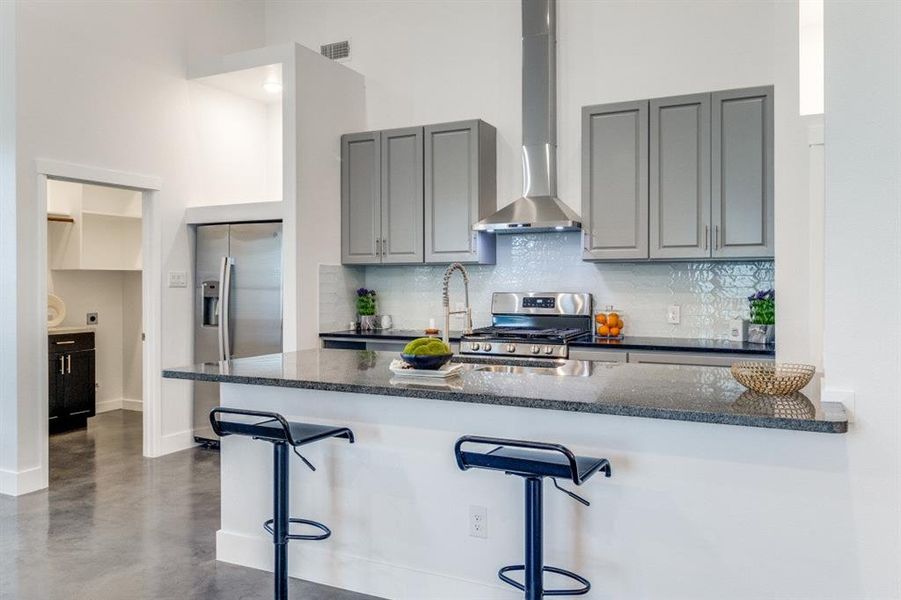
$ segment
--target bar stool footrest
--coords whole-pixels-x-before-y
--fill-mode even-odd
[[[330,537],[332,533],[330,529],[324,524],[311,520],[295,518],[290,518],[288,522],[310,526],[321,530],[323,534],[288,534],[286,537],[287,540],[298,540],[319,541],[324,540]],[[269,519],[262,525],[269,534],[274,536],[274,528],[273,530],[274,519]]]
[[[543,596],[570,596],[587,594],[591,590],[591,585],[589,581],[583,577],[575,573],[560,568],[549,566],[545,566],[541,569],[543,573],[549,572],[567,577],[580,583],[583,587],[570,590],[543,590]],[[506,573],[514,571],[525,571],[525,565],[511,565],[501,568],[498,572],[498,576],[501,581],[521,591],[525,591],[525,586],[518,582],[507,576]]]

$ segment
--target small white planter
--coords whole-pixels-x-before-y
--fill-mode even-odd
[[[747,341],[751,343],[758,343],[762,344],[775,342],[775,325],[762,325],[749,323],[747,326]]]
[[[374,330],[379,328],[379,317],[376,315],[359,315],[358,317],[360,325],[360,329],[365,331],[369,331]]]

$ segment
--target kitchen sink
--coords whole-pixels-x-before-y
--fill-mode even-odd
[[[552,367],[546,366],[532,366],[497,364],[475,364],[471,370],[479,372],[497,373],[519,375],[542,375],[553,376],[586,377],[591,375],[593,362],[588,361],[566,361],[557,366]]]

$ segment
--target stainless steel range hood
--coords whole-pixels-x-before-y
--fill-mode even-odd
[[[557,197],[556,148],[557,139],[556,122],[556,0],[522,0],[522,76],[523,196],[475,225],[474,230],[507,233],[527,231],[545,231],[576,230],[581,227],[580,217]]]

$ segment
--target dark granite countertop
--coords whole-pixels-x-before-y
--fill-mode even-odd
[[[829,433],[847,432],[847,416],[841,403],[820,403],[814,393],[782,397],[765,396],[748,392],[732,378],[729,370],[717,367],[566,361],[555,362],[561,370],[582,373],[578,376],[478,371],[480,365],[468,364],[461,374],[436,385],[396,377],[387,367],[398,354],[391,352],[317,349],[241,359],[163,370],[163,376],[169,378],[382,395],[674,420]]]
[[[629,350],[711,353],[723,353],[746,354],[771,357],[775,356],[775,345],[705,339],[627,336],[620,340],[612,340],[589,335],[569,342],[571,347],[593,348],[605,348]],[[385,330],[363,331],[346,330],[320,333],[320,338],[340,338],[364,341],[392,340],[403,341],[425,336],[425,332],[418,330],[389,329]],[[451,341],[458,341],[461,335],[460,331],[452,331],[450,337]]]
[[[571,347],[590,347],[632,350],[686,352],[713,353],[731,353],[775,356],[775,344],[758,344],[747,342],[736,342],[725,340],[626,336],[621,340],[612,340],[590,336],[568,342]]]
[[[359,331],[351,330],[346,330],[320,333],[319,338],[346,338],[364,341],[394,340],[399,341],[407,341],[422,337],[429,336],[422,330],[393,329]],[[459,341],[461,335],[461,331],[451,331],[449,337],[450,341]]]

